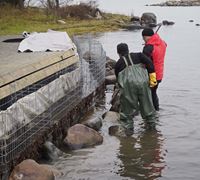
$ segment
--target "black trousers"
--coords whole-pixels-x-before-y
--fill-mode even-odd
[[[154,107],[156,111],[159,111],[159,99],[157,93],[158,86],[161,81],[162,80],[158,80],[157,83],[157,85],[155,87],[151,88],[152,98]]]

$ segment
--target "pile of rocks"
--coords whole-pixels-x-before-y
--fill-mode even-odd
[[[122,27],[129,30],[141,29],[148,28],[152,28],[156,27],[160,25],[160,23],[157,23],[157,18],[155,14],[151,12],[146,12],[144,13],[143,13],[141,17],[136,16],[132,16],[130,20],[130,23],[126,24],[123,24]],[[165,20],[163,20],[162,24],[165,25],[174,25],[175,23],[171,21]]]

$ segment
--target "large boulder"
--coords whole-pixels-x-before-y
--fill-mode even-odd
[[[53,171],[51,168],[44,166],[46,165],[41,165],[37,163],[34,160],[28,159],[26,160],[25,160],[16,166],[12,172],[9,178],[9,180],[54,180],[55,178],[54,172],[56,172],[57,171]]]
[[[146,12],[148,13],[143,13],[141,17],[141,25],[144,26],[153,27],[157,26],[157,19],[155,14],[154,13]]]
[[[89,147],[100,144],[103,142],[103,137],[96,131],[84,125],[80,124],[76,124],[68,129],[67,135],[65,139],[64,140],[64,144],[68,146],[71,149],[77,149]]]

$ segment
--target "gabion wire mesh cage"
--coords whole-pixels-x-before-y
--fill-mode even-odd
[[[63,69],[48,77],[21,90],[16,92],[14,90],[15,86],[17,86],[17,82],[12,82],[12,92],[15,92],[1,101],[0,108],[0,179],[6,179],[12,165],[15,164],[15,159],[22,155],[25,149],[32,144],[32,142],[45,135],[55,122],[63,117],[65,113],[69,111],[97,88],[103,84],[105,79],[105,71],[106,55],[100,43],[91,39],[91,37],[74,37],[74,43],[76,44],[79,57],[79,62]]]
[[[92,91],[103,83],[104,83],[105,77],[105,76],[106,54],[102,46],[98,41],[94,40],[93,39],[91,35],[87,35],[89,36],[77,36],[73,37],[73,40],[77,47],[79,56],[81,60],[82,69],[82,76],[84,84],[83,87],[83,96],[86,96]]]

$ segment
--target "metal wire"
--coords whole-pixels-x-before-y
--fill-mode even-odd
[[[80,62],[71,66],[61,70],[37,83],[36,83],[17,92],[15,92],[16,82],[12,83],[11,90],[12,94],[10,96],[0,100],[0,113],[2,113],[2,119],[0,119],[0,130],[4,133],[0,138],[0,175],[6,174],[10,169],[15,158],[21,156],[21,153],[46,131],[51,128],[54,123],[62,118],[66,113],[73,109],[76,105],[80,103],[83,98],[87,97],[90,93],[94,92],[97,87],[101,86],[105,79],[105,71],[106,55],[100,43],[91,39],[91,37],[74,37],[74,43],[76,44],[78,53],[80,58]],[[64,92],[64,96],[60,98],[55,102],[51,102],[50,106],[46,109],[41,114],[33,115],[30,109],[37,113],[40,109],[37,102],[39,90],[45,86],[59,79],[62,75],[66,75],[67,73],[71,73],[78,68],[80,66],[80,78],[73,89]],[[28,98],[32,97],[32,102],[24,104],[23,111],[17,107],[19,102],[24,98]],[[59,97],[59,93],[61,89],[58,84],[53,91],[55,97]],[[45,96],[50,97],[52,89],[48,89]],[[27,110],[28,111],[30,122],[25,122]],[[14,114],[9,113],[11,108],[15,108]],[[12,128],[10,129],[11,124],[12,122]]]

